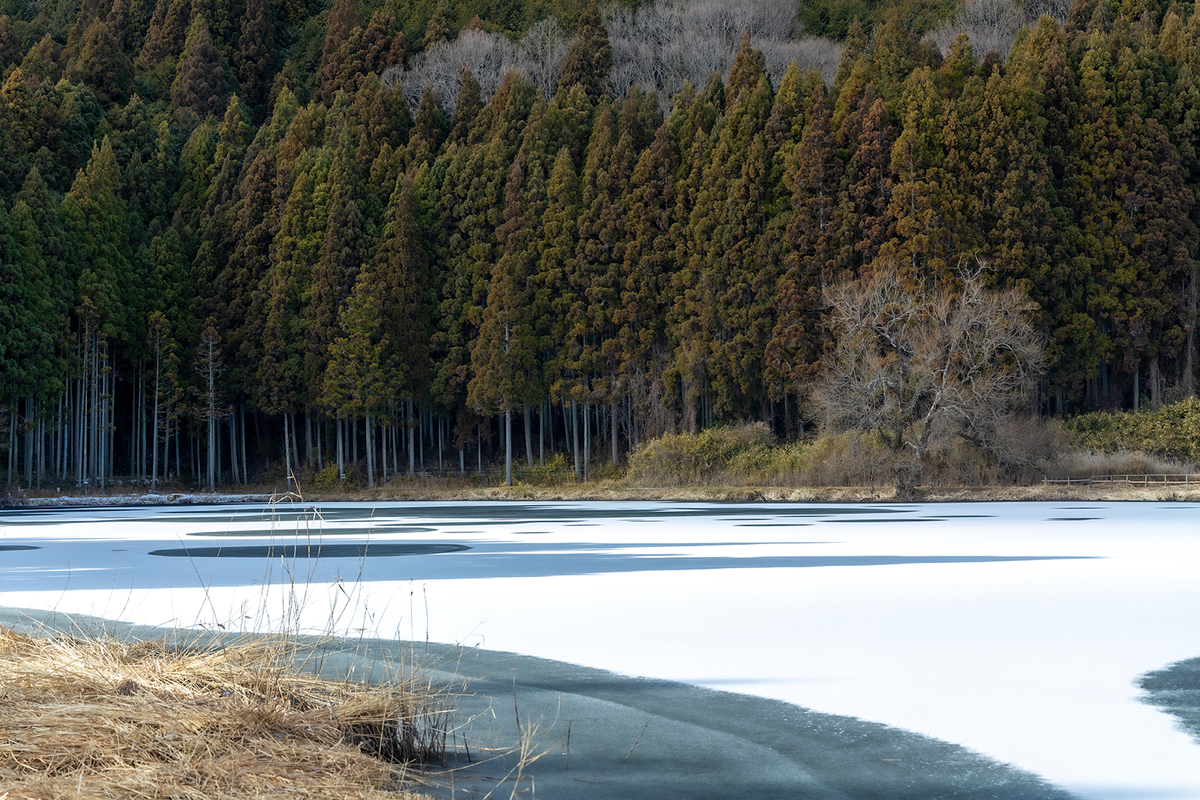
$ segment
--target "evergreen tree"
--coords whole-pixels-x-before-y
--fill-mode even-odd
[[[819,84],[814,90],[808,125],[795,151],[796,168],[792,177],[791,195],[794,213],[787,231],[790,248],[773,310],[776,322],[766,346],[764,378],[774,399],[801,394],[818,372],[825,347],[829,345],[828,334],[823,318],[821,293],[824,287],[846,280],[836,257],[838,225],[836,217],[836,196],[843,168],[835,153],[830,114],[823,87]]]
[[[270,86],[270,78],[274,74],[275,56],[274,23],[272,19],[270,3],[265,0],[247,0],[235,59],[240,90],[245,103],[255,111],[256,118],[262,118]]]
[[[154,13],[138,58],[139,64],[146,69],[153,69],[164,59],[177,58],[184,49],[190,32],[189,23],[194,22],[193,17],[191,0],[157,0]]]
[[[650,147],[642,153],[631,177],[624,204],[628,241],[624,250],[623,279],[619,306],[614,315],[622,359],[620,381],[632,406],[634,421],[631,437],[631,450],[636,447],[642,436],[649,438],[665,433],[670,425],[659,402],[661,381],[670,359],[670,349],[667,334],[667,313],[673,302],[672,277],[675,267],[670,236],[671,223],[675,215],[673,185],[676,155],[669,122],[660,126]]]
[[[313,99],[328,105],[332,101],[334,93],[338,88],[351,88],[338,85],[337,78],[342,58],[350,54],[343,51],[343,47],[351,38],[356,29],[361,29],[363,24],[362,11],[358,0],[335,0],[329,16],[322,57],[320,73]],[[361,30],[358,38],[361,40]]]
[[[451,22],[446,4],[443,0],[439,1],[427,25],[423,36],[418,43],[418,49],[427,50],[440,43],[453,40],[456,36],[456,32]]]
[[[725,89],[725,102],[727,107],[734,105],[740,98],[743,93],[756,91],[760,81],[765,75],[763,54],[751,46],[749,31],[747,29],[743,34]]]
[[[225,111],[229,96],[225,75],[224,60],[212,41],[208,26],[203,16],[197,14],[191,22],[176,77],[171,90],[172,107],[177,111],[184,110],[189,111],[201,119],[220,114]]]
[[[577,84],[582,85],[588,97],[599,98],[606,94],[608,74],[612,64],[612,50],[607,33],[596,7],[592,4],[580,18],[578,34],[573,42],[562,67],[559,83],[560,90],[568,89]]]
[[[888,213],[895,221],[895,237],[884,242],[872,268],[898,271],[914,288],[941,279],[951,279],[956,266],[955,254],[947,252],[944,219],[938,195],[942,173],[944,153],[941,138],[945,118],[943,105],[929,69],[919,69],[911,74],[904,96],[905,123],[892,149],[892,171],[896,177]]]
[[[469,382],[467,402],[482,414],[503,414],[505,421],[506,484],[512,486],[512,457],[511,432],[513,412],[541,399],[535,395],[536,346],[529,293],[531,254],[529,243],[532,217],[539,210],[525,202],[526,163],[522,154],[514,162],[509,170],[505,186],[505,220],[496,233],[503,240],[504,251],[491,276],[478,334],[471,349],[472,377]]]
[[[1117,235],[1128,223],[1118,196],[1122,135],[1117,123],[1110,80],[1112,63],[1108,40],[1098,29],[1089,36],[1078,73],[1080,100],[1070,124],[1075,145],[1066,162],[1063,186],[1078,229],[1070,262],[1077,314],[1088,321],[1081,326],[1089,338],[1074,337],[1074,347],[1087,346],[1082,378],[1089,379],[1092,402],[1110,404],[1121,376],[1112,374],[1114,355],[1113,336],[1124,317],[1119,298],[1135,271],[1128,252]]]
[[[374,422],[388,395],[386,360],[389,343],[384,328],[380,288],[373,267],[367,266],[358,275],[353,291],[339,313],[339,332],[329,344],[328,367],[323,383],[322,405],[334,413],[354,419],[364,416],[366,423],[366,444],[368,485],[374,487]]]
[[[320,393],[331,345],[338,333],[339,309],[352,292],[368,249],[362,211],[359,203],[360,181],[349,136],[343,136],[337,144],[328,178],[328,215],[320,250],[311,272],[310,300],[306,310],[306,384],[311,392]]]
[[[105,107],[124,103],[128,98],[133,82],[133,64],[123,50],[116,34],[108,22],[97,19],[86,28],[78,53],[67,67],[66,78],[75,83],[83,83],[94,89]]]
[[[422,210],[418,206],[416,184],[428,181],[428,167],[423,167],[415,177],[398,179],[386,211],[385,224],[375,258],[375,280],[378,285],[385,319],[384,329],[388,342],[385,364],[388,376],[387,400],[402,400],[409,407],[409,473],[415,472],[411,408],[414,401],[426,399],[432,368],[431,336],[434,330],[433,310],[435,299],[431,272],[421,235]]]

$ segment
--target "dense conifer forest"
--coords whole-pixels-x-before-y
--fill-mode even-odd
[[[116,476],[241,484],[272,474],[358,469],[373,482],[417,470],[476,470],[511,449],[529,464],[562,456],[578,470],[612,461],[659,434],[745,420],[763,420],[781,437],[800,437],[814,421],[810,389],[832,345],[825,288],[888,271],[915,289],[957,285],[966,268],[1031,300],[1047,359],[1031,409],[1048,414],[1150,405],[1194,395],[1200,294],[1200,18],[1189,1],[1079,0],[1071,8],[970,0],[966,4],[680,0],[589,6],[580,0],[332,0],[0,0],[0,479],[31,486],[51,481],[104,486]]]

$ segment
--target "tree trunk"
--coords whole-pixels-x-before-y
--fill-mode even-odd
[[[512,486],[512,445],[511,441],[512,427],[512,409],[505,409],[505,466],[506,486]]]
[[[610,405],[609,414],[610,418],[611,458],[611,464],[615,469],[618,464],[618,424],[617,405],[615,400],[610,400]]]
[[[155,378],[152,431],[151,436],[153,452],[152,456],[151,487],[152,492],[156,491],[158,475],[159,437],[159,403],[161,394],[161,354],[155,352]]]
[[[365,441],[366,457],[368,477],[368,487],[373,489],[375,485],[374,478],[374,444],[373,419],[371,414],[368,410],[365,414]]]
[[[285,411],[283,415],[284,419],[284,435],[285,453],[284,466],[286,491],[290,492],[292,488],[291,482],[292,478],[292,474],[290,457],[289,414]]]
[[[571,430],[573,441],[574,463],[576,479],[582,481],[583,477],[580,454],[577,409],[577,402],[571,401]]]
[[[524,415],[523,419],[524,425],[524,434],[527,457],[527,464],[530,469],[534,468],[534,463],[532,445],[531,405],[527,403],[524,406]]]
[[[343,481],[345,477],[344,464],[344,436],[343,431],[342,416],[339,414],[335,419],[337,462],[339,481]]]
[[[414,436],[413,400],[410,398],[406,400],[406,429],[409,463],[408,473],[411,477],[415,475],[415,464],[416,458]]]
[[[239,470],[237,440],[237,415],[236,412],[229,415],[229,442],[231,473],[231,483],[236,485],[242,482],[239,475]]]

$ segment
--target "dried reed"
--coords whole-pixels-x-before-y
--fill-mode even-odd
[[[414,762],[443,757],[448,716],[433,689],[410,678],[371,684],[329,680],[305,673],[287,639],[260,638],[225,644],[173,644],[164,640],[129,642],[108,638],[79,638],[43,631],[31,636],[0,626],[0,783],[8,800],[20,798],[240,798],[244,797],[415,798],[423,780]]]

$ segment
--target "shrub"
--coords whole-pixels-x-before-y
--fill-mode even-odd
[[[330,464],[320,471],[314,478],[314,488],[321,491],[330,491],[339,488],[341,484],[336,464]]]
[[[1094,412],[1066,419],[1063,426],[1073,445],[1083,450],[1107,454],[1126,452],[1144,453],[1169,459],[1184,460],[1195,460],[1200,457],[1200,399],[1191,398],[1163,407],[1157,411],[1119,412]]]
[[[632,481],[664,485],[681,485],[722,482],[731,472],[742,474],[769,460],[773,436],[765,424],[758,422],[710,428],[695,434],[669,434],[646,443],[631,456],[627,475]]]

